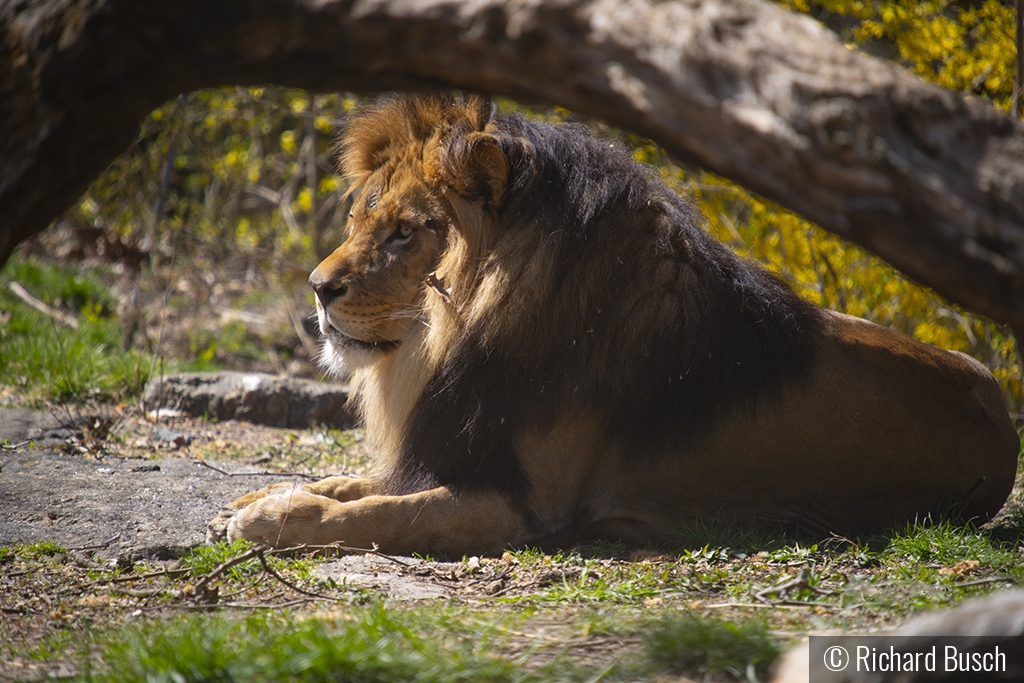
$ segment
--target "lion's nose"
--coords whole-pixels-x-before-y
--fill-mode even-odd
[[[348,285],[341,281],[328,279],[319,275],[315,270],[308,279],[322,305],[326,306],[338,299],[344,297],[348,293],[349,289]]]

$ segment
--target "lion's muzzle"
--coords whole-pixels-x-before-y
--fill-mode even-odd
[[[319,302],[325,307],[329,306],[333,302],[337,300],[342,299],[349,293],[349,285],[343,281],[331,279],[321,275],[318,269],[313,271],[309,278],[310,284],[314,291]]]

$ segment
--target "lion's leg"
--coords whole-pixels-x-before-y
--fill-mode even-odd
[[[352,501],[369,496],[382,494],[383,488],[382,482],[375,478],[355,478],[340,476],[334,476],[312,483],[304,485],[303,488],[311,493],[342,502]]]
[[[356,500],[367,496],[380,494],[383,486],[379,480],[372,478],[355,479],[350,477],[334,476],[315,482],[302,485],[292,482],[280,482],[269,485],[260,490],[246,494],[222,507],[218,515],[208,524],[207,541],[213,543],[226,539],[226,530],[229,521],[237,512],[268,496],[281,495],[297,489],[303,489],[314,494],[342,502]]]
[[[341,502],[297,488],[290,491],[261,498],[233,516],[228,523],[227,536],[231,541],[242,538],[279,547],[307,544],[322,545],[338,542],[351,547],[371,548],[375,545],[385,552],[400,553],[436,553],[453,556],[469,553],[498,552],[525,539],[526,529],[519,514],[514,511],[503,496],[491,493],[469,493],[456,496],[444,487],[399,497],[374,495],[350,502]]]

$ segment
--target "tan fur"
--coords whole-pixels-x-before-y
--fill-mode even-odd
[[[312,273],[328,368],[352,374],[358,405],[380,460],[373,479],[332,478],[302,487],[276,485],[234,501],[211,525],[210,540],[243,538],[275,545],[337,542],[395,552],[484,553],[519,544],[609,536],[644,541],[671,539],[677,527],[711,516],[767,524],[793,524],[822,533],[881,526],[935,512],[947,498],[968,516],[986,519],[997,512],[1013,486],[1019,442],[996,382],[978,362],[925,345],[856,318],[826,312],[813,332],[814,357],[806,374],[749,407],[733,407],[713,421],[707,433],[684,444],[669,440],[656,453],[636,454],[630,442],[610,436],[599,397],[576,397],[575,381],[611,387],[658,351],[651,332],[677,324],[681,298],[692,311],[714,310],[699,269],[680,255],[693,247],[686,242],[645,234],[624,235],[605,260],[612,264],[629,250],[644,250],[642,265],[623,280],[612,303],[627,315],[597,320],[618,330],[617,343],[579,379],[570,367],[549,382],[567,398],[556,413],[514,435],[516,458],[529,483],[521,498],[470,485],[464,490],[441,486],[388,495],[403,457],[411,418],[433,376],[456,356],[466,330],[480,330],[477,344],[495,345],[506,357],[550,353],[563,331],[554,309],[538,311],[535,302],[549,300],[569,313],[592,292],[608,290],[608,271],[584,272],[559,300],[551,297],[559,276],[557,229],[499,231],[514,155],[519,173],[529,173],[530,142],[497,138],[484,101],[473,98],[461,104],[439,97],[384,102],[351,126],[343,152],[344,172],[363,185],[350,225],[351,237]],[[595,328],[581,329],[560,354],[584,347]]]

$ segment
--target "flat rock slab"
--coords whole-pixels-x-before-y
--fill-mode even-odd
[[[228,476],[183,457],[157,460],[94,459],[48,450],[34,450],[0,453],[0,547],[49,540],[68,549],[107,545],[97,551],[102,556],[165,559],[178,556],[186,549],[204,543],[207,523],[224,503],[273,482],[287,480],[287,476]],[[257,472],[257,468],[231,463],[216,463],[218,468],[231,473]]]
[[[64,439],[74,433],[75,427],[74,420],[68,419],[63,421],[54,414],[45,412],[7,408],[0,408],[0,441],[6,441],[15,444],[27,441],[40,442],[47,444],[58,444],[63,443]]]
[[[403,600],[437,599],[450,597],[455,587],[455,572],[462,571],[461,563],[427,562],[417,558],[401,557],[400,564],[386,558],[370,555],[354,555],[323,563],[314,572],[322,578],[333,580],[336,584],[385,593],[392,599]]]
[[[144,402],[148,410],[176,410],[189,416],[215,418],[223,420],[234,419],[276,427],[299,429],[319,425],[340,429],[351,429],[355,423],[346,406],[349,392],[345,385],[257,373],[222,372],[218,373],[186,373],[154,378],[147,385],[144,395]]]

